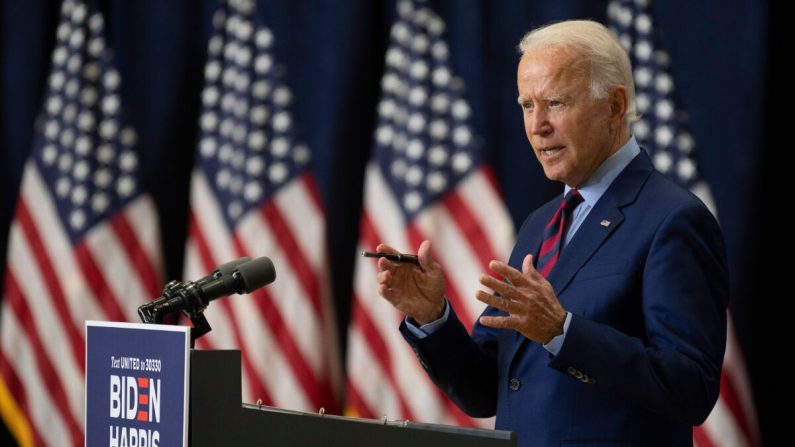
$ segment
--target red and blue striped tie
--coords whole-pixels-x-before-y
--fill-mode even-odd
[[[544,232],[544,237],[538,257],[536,269],[546,278],[559,258],[562,242],[566,228],[569,223],[571,211],[584,200],[577,190],[572,188],[566,195],[561,202],[558,209],[546,226]]]

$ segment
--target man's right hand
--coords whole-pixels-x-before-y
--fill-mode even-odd
[[[431,242],[425,239],[420,246],[418,252],[419,266],[409,263],[393,262],[383,258],[378,259],[377,265],[379,272],[376,277],[379,283],[379,294],[399,310],[422,325],[435,321],[442,316],[445,306],[444,296],[445,288],[444,275],[440,266],[431,256]],[[398,254],[397,250],[385,244],[379,244],[376,249],[378,252],[393,253]]]

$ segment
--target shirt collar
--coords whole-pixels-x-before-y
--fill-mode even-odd
[[[614,154],[604,161],[578,190],[586,203],[592,208],[606,191],[618,175],[640,152],[640,148],[633,135],[629,140]],[[569,185],[565,185],[564,190],[564,196],[572,189]]]

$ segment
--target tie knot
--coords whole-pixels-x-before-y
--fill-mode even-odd
[[[561,205],[565,209],[570,212],[572,210],[584,200],[581,194],[576,189],[572,188],[565,196]]]

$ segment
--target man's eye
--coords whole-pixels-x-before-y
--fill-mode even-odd
[[[561,101],[553,100],[549,102],[549,106],[554,108],[555,107],[559,107],[563,105],[563,104]]]

